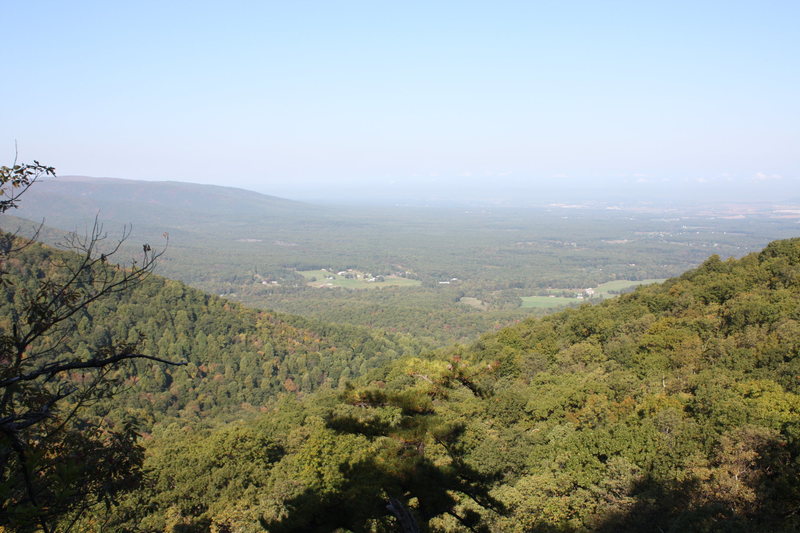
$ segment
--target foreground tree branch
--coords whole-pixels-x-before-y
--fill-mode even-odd
[[[49,380],[59,373],[77,369],[102,368],[123,361],[137,359],[144,359],[175,366],[185,366],[187,362],[177,362],[142,354],[133,353],[131,354],[119,354],[115,356],[101,359],[95,358],[86,361],[74,362],[65,362],[49,363],[33,372],[17,376],[0,381],[0,387],[4,387],[22,381],[31,381],[46,375]]]
[[[22,257],[39,245],[5,233],[0,240],[0,289],[10,306],[9,316],[0,317],[0,530],[7,526],[16,531],[67,531],[84,510],[98,504],[112,505],[117,494],[135,487],[141,478],[142,452],[134,424],[117,427],[101,418],[86,418],[83,408],[112,397],[124,376],[123,365],[139,360],[178,366],[187,364],[139,352],[138,342],[113,342],[95,347],[94,353],[79,355],[68,346],[78,334],[76,319],[99,301],[130,290],[149,277],[165,248],[157,250],[144,243],[140,258],[124,264],[113,264],[131,230],[125,227],[121,239],[109,241],[97,219],[85,235],[69,234],[64,245],[66,252],[43,252],[44,261],[29,264]],[[35,162],[31,165],[16,163],[10,167],[0,167],[0,214],[17,206],[21,196],[39,179],[56,176],[54,169]]]

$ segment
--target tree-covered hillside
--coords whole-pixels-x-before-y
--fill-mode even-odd
[[[400,356],[418,352],[422,347],[410,337],[351,326],[333,326],[299,317],[252,310],[191,288],[179,282],[153,276],[131,290],[112,294],[89,305],[70,320],[71,334],[60,341],[59,351],[85,357],[114,342],[128,342],[136,345],[141,352],[189,362],[187,366],[174,368],[149,363],[129,372],[129,385],[122,394],[126,407],[137,409],[143,427],[149,427],[156,418],[204,418],[226,412],[255,409],[280,391],[308,392],[321,387],[336,387],[339,382],[361,374]],[[11,330],[21,299],[34,290],[37,283],[77,259],[75,255],[32,243],[14,256],[3,275],[5,283],[0,288],[0,327]]]
[[[286,394],[265,404],[259,419],[210,429],[158,425],[145,442],[150,482],[123,502],[109,522],[122,531],[324,531],[397,531],[410,514],[423,531],[796,531],[800,526],[800,390],[800,239],[773,242],[761,252],[736,260],[708,259],[702,266],[662,285],[641,288],[618,299],[525,322],[484,337],[469,347],[453,347],[429,356],[399,359],[354,381],[342,391],[322,391],[309,395]]]

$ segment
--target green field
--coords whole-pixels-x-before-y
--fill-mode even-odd
[[[663,283],[667,279],[646,279],[644,280],[635,281],[627,280],[618,280],[606,282],[599,285],[594,289],[596,295],[605,298],[616,296],[619,292],[641,285],[657,283]],[[611,291],[615,291],[615,293],[611,293]]]
[[[622,291],[636,287],[636,286],[664,282],[666,279],[647,279],[638,281],[626,280],[616,280],[603,283],[594,288],[595,294],[593,299],[612,298],[616,296]],[[560,307],[571,304],[583,303],[592,299],[583,299],[559,296],[543,296],[533,296],[521,297],[522,303],[521,308],[534,308],[543,309]]]
[[[521,297],[522,303],[521,308],[536,308],[540,309],[560,307],[571,304],[581,303],[587,300],[573,298],[550,296],[529,296],[525,297]]]
[[[307,281],[307,285],[317,288],[336,288],[361,289],[372,289],[384,287],[413,287],[421,285],[421,281],[394,276],[384,276],[382,281],[369,281],[369,278],[365,278],[363,272],[354,272],[353,274],[361,277],[358,279],[351,279],[323,270],[309,270],[307,271],[298,271]]]

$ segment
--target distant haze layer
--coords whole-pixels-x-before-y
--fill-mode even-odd
[[[17,140],[20,161],[40,160],[66,174],[186,181],[242,187],[285,197],[330,200],[432,203],[475,202],[526,205],[540,202],[774,200],[796,197],[800,175],[800,103],[799,2],[585,2],[356,2],[262,2],[258,3],[116,2],[11,2],[4,6],[7,83],[0,86],[0,161],[12,162]]]

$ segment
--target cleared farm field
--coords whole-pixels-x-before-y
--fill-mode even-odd
[[[604,283],[593,289],[594,291],[594,299],[612,298],[619,295],[620,292],[637,287],[637,286],[664,282],[666,279],[647,279],[638,281],[628,280],[616,280]],[[522,303],[521,308],[537,308],[541,309],[562,307],[566,305],[581,303],[592,300],[558,296],[541,296],[535,296],[521,297]]]
[[[638,281],[626,280],[617,280],[604,283],[595,288],[595,294],[605,298],[615,296],[621,291],[633,288],[637,286],[658,283],[663,283],[667,279],[647,279]]]
[[[372,289],[384,287],[415,287],[421,285],[421,281],[394,276],[372,277],[360,272],[349,273],[349,276],[345,275],[341,275],[323,270],[311,270],[307,271],[298,271],[307,281],[307,285],[317,288],[333,288],[364,289]]]

